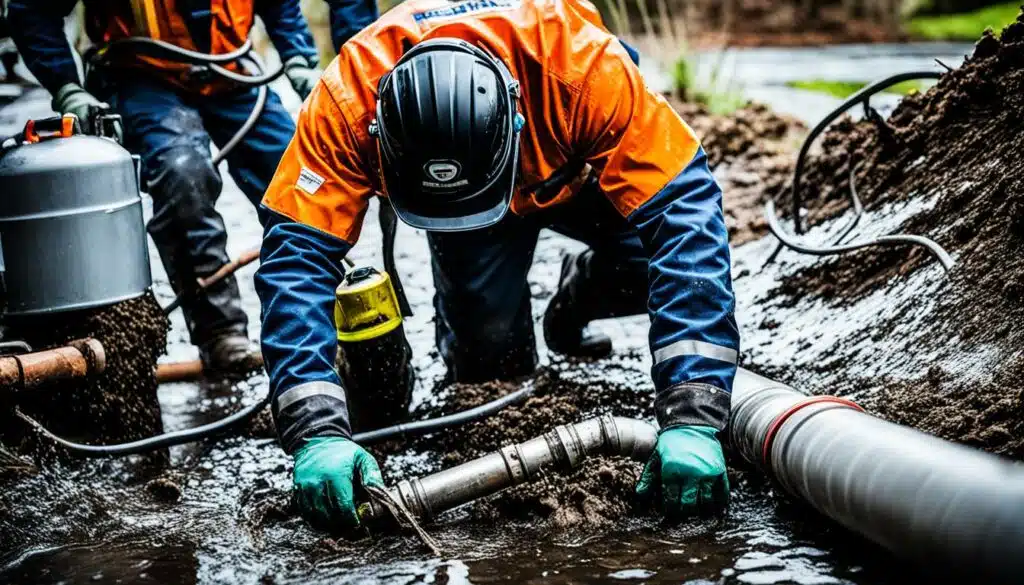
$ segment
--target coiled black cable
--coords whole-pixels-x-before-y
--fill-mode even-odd
[[[851,164],[850,183],[850,197],[855,215],[849,225],[842,230],[831,246],[806,245],[786,233],[778,219],[774,201],[770,199],[765,204],[764,213],[771,232],[779,241],[779,245],[769,259],[770,263],[784,246],[802,254],[821,256],[837,255],[874,246],[909,245],[923,246],[939,260],[945,270],[950,270],[955,263],[951,256],[936,242],[923,236],[898,234],[884,236],[861,242],[846,244],[841,243],[856,228],[864,212],[855,185],[855,166]],[[792,189],[791,213],[796,235],[804,234],[805,230],[800,213],[802,208],[801,181],[807,156],[815,140],[837,119],[855,105],[864,104],[866,110],[870,111],[870,98],[896,84],[912,80],[941,78],[942,73],[934,71],[913,71],[893,75],[870,84],[856,93],[827,115],[813,128],[804,141],[798,154],[791,185]]]

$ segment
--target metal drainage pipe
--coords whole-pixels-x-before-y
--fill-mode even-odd
[[[741,369],[735,380],[729,433],[733,446],[749,461],[773,476],[784,488],[835,521],[903,557],[933,566],[944,565],[992,582],[1022,583],[1024,572],[1024,466],[1008,460],[873,417],[848,400],[827,396],[805,396],[792,388]]]
[[[33,389],[48,381],[82,378],[90,375],[103,373],[106,365],[104,348],[98,340],[87,338],[69,342],[67,346],[13,356],[0,357],[0,390],[18,391]]]
[[[403,503],[412,515],[428,522],[442,512],[498,492],[506,488],[538,479],[545,471],[573,469],[589,456],[600,454],[625,456],[644,462],[653,450],[657,439],[657,432],[654,426],[639,420],[607,415],[574,424],[560,426],[541,436],[516,445],[511,445],[482,457],[422,478],[404,480],[388,490],[392,498]],[[371,522],[387,518],[387,510],[375,501],[360,506],[360,515],[363,521]]]

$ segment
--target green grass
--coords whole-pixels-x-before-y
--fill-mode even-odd
[[[817,80],[799,80],[786,83],[788,87],[825,94],[841,99],[846,99],[866,86],[867,82]],[[922,91],[926,86],[922,81],[912,80],[897,84],[885,90],[885,93],[895,94],[903,96]]]
[[[682,100],[704,104],[712,114],[723,115],[728,115],[746,106],[750,102],[738,88],[734,86],[731,79],[726,80],[725,88],[721,89],[721,69],[720,64],[713,67],[710,81],[705,85],[698,82],[691,62],[685,57],[676,62],[674,73],[674,85],[679,96]]]
[[[1014,1],[987,7],[968,13],[934,16],[922,16],[912,18],[907,25],[908,32],[916,38],[928,40],[950,40],[972,42],[977,40],[988,27],[999,33],[1006,26],[1015,21],[1020,11],[1020,1]]]

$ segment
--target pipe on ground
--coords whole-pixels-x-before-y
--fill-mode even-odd
[[[625,456],[644,462],[653,450],[657,439],[657,431],[652,425],[638,420],[607,415],[574,424],[559,426],[544,435],[516,445],[507,446],[496,452],[425,477],[402,481],[389,490],[392,498],[403,503],[414,517],[428,521],[445,511],[516,485],[535,480],[545,471],[573,469],[589,456],[600,454]],[[360,506],[360,516],[364,521],[371,522],[387,518],[387,510],[376,501]]]
[[[873,417],[845,399],[825,396],[808,397],[789,387],[741,369],[735,380],[729,433],[733,446],[749,461],[773,476],[784,488],[830,518],[899,555],[928,566],[945,565],[990,582],[1024,583],[1024,466],[1008,460]]]
[[[155,369],[155,379],[158,385],[170,383],[196,381],[202,379],[205,374],[203,364],[201,360],[195,360],[158,364]],[[253,368],[262,367],[263,363],[262,354],[253,353],[251,364]]]
[[[51,381],[83,378],[90,375],[103,373],[106,365],[104,348],[98,340],[89,338],[70,342],[66,346],[13,356],[0,357],[0,389],[14,391],[29,390]]]

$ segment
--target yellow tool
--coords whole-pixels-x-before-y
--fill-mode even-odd
[[[360,342],[383,336],[399,327],[403,320],[396,293],[388,273],[382,273],[371,267],[364,267],[351,270],[336,290],[335,319],[338,342]]]
[[[407,417],[415,376],[411,363],[412,351],[405,335],[401,306],[392,281],[387,272],[381,272],[371,267],[352,268],[336,290],[335,317],[338,345],[335,365],[346,391],[353,432],[370,430],[390,425]]]

